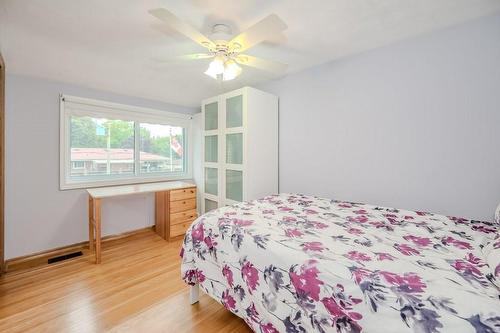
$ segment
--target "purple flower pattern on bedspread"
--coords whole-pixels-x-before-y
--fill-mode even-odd
[[[281,332],[292,333],[313,332],[426,333],[449,332],[493,333],[500,332],[500,311],[499,290],[495,283],[495,267],[491,268],[484,259],[482,248],[498,235],[499,230],[496,224],[421,212],[416,212],[319,198],[295,194],[281,194],[218,209],[202,216],[193,223],[185,237],[182,250],[182,278],[189,284],[199,283],[201,288],[232,312],[244,319],[253,331],[261,333]]]

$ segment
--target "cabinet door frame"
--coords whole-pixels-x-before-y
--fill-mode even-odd
[[[221,125],[220,98],[218,95],[217,97],[207,99],[202,102],[202,147],[201,151],[202,157],[202,168],[203,180],[199,187],[201,195],[201,213],[205,214],[205,199],[217,202],[217,207],[221,207],[221,175],[221,170],[220,166],[221,158],[221,131],[220,133]],[[217,162],[205,162],[205,136],[217,135]],[[217,195],[205,193],[205,168],[217,168]],[[217,129],[213,130],[205,130],[205,111],[206,105],[214,103],[217,102]]]
[[[246,88],[243,88],[224,94],[220,96],[219,109],[222,115],[221,119],[222,123],[221,131],[222,147],[223,154],[221,164],[221,202],[224,206],[239,203],[236,201],[226,198],[226,170],[231,170],[242,171],[242,201],[247,201],[245,189],[247,185],[246,169],[247,151],[247,107],[248,103],[247,98]],[[226,134],[235,134],[240,132],[242,135],[242,164],[230,164],[226,163]],[[226,104],[227,106],[227,99],[238,96],[242,95],[242,126],[229,128],[226,127],[227,113]]]

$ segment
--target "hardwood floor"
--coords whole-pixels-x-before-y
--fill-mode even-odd
[[[190,332],[224,332],[247,333],[252,332],[243,321],[226,310],[219,304],[203,293],[198,304],[189,306],[189,289],[180,278],[180,262],[179,253],[181,240],[168,243],[152,231],[144,232],[103,245],[102,264],[98,265],[93,264],[94,257],[87,252],[81,257],[62,262],[22,271],[15,271],[0,277],[0,332],[149,332],[173,332],[177,333]]]

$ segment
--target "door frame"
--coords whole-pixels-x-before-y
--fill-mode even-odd
[[[4,212],[5,204],[4,206],[5,194],[5,62],[0,52],[0,275],[3,274],[4,270],[5,257],[4,252]]]

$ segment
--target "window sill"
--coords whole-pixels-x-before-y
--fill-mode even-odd
[[[60,190],[62,191],[66,190],[83,189],[99,187],[111,186],[124,185],[130,185],[144,183],[163,182],[168,181],[181,180],[185,180],[192,179],[192,175],[183,173],[184,174],[163,176],[159,175],[139,177],[124,178],[116,179],[108,179],[88,181],[69,181],[71,182],[63,181],[60,182]]]

